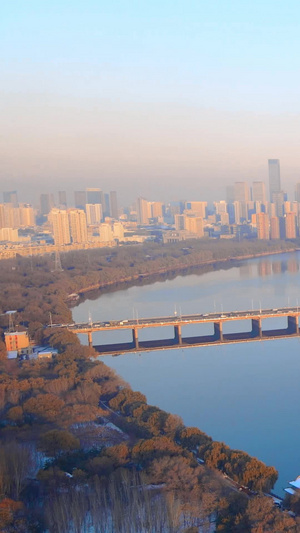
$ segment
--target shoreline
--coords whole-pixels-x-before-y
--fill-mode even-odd
[[[222,269],[222,266],[232,266],[236,262],[244,261],[261,257],[265,257],[282,254],[292,253],[300,251],[300,248],[295,247],[288,250],[282,250],[261,252],[257,253],[238,256],[231,256],[221,259],[215,259],[203,261],[200,263],[196,263],[189,265],[174,266],[171,268],[160,269],[154,272],[139,274],[122,278],[117,281],[110,281],[85,287],[77,290],[78,295],[80,295],[80,300],[75,302],[77,303],[69,307],[75,307],[87,299],[95,299],[93,298],[88,298],[87,294],[90,293],[92,294],[96,292],[102,293],[113,292],[124,289],[129,286],[135,286],[137,282],[148,284],[158,280],[151,278],[168,277],[169,276],[176,277],[182,273],[184,275],[190,275],[192,270],[200,270],[210,266],[212,270],[217,266],[221,266],[217,269]]]

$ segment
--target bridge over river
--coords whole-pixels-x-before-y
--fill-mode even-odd
[[[138,352],[165,349],[226,344],[231,343],[250,342],[262,340],[272,340],[282,338],[299,337],[299,321],[300,309],[296,307],[285,307],[276,309],[266,309],[200,314],[173,316],[123,320],[104,322],[95,322],[64,324],[53,324],[47,327],[65,328],[76,333],[87,334],[89,346],[93,346],[92,332],[131,330],[131,341],[121,343],[93,345],[99,355],[119,355],[128,352]],[[145,340],[139,339],[139,331],[148,328],[162,328],[172,326],[175,335],[170,339]],[[190,325],[199,325],[199,331],[202,324],[212,324],[212,334],[188,336],[188,330]],[[224,323],[232,323],[236,321],[243,321],[245,325],[245,331],[232,333],[224,332]],[[285,321],[285,328],[264,329],[264,321],[271,318],[277,321],[278,325],[282,326],[282,317]]]

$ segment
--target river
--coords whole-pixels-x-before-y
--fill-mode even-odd
[[[223,441],[231,447],[245,451],[277,469],[280,475],[274,490],[280,495],[289,481],[300,475],[300,448],[298,444],[300,429],[300,339],[282,339],[281,340],[168,350],[114,357],[107,356],[103,359],[105,363],[116,370],[133,388],[146,394],[149,403],[181,416],[186,425],[196,426],[217,440]],[[73,309],[74,321],[87,321],[89,313],[94,321],[170,315],[175,312],[184,314],[280,307],[300,305],[300,251],[253,259],[241,262],[232,267],[202,274],[193,274],[104,294],[98,300],[87,300]],[[129,340],[128,332],[118,333],[107,332],[92,335],[95,344]],[[139,338],[150,339],[158,330],[144,330]],[[235,331],[242,327],[238,320],[234,325],[224,327],[224,332]],[[263,330],[275,325],[269,320],[263,321]],[[274,319],[279,327],[286,327],[281,319]],[[165,337],[171,337],[173,333],[165,327]],[[86,335],[80,338],[86,344]],[[188,329],[193,335],[197,330]]]

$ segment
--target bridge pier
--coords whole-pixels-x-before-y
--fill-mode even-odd
[[[92,347],[93,346],[92,335],[92,331],[89,331],[88,334],[88,343],[89,347]]]
[[[132,329],[133,346],[133,347],[138,350],[139,348],[138,331],[137,327]]]
[[[287,329],[290,334],[299,334],[298,316],[288,316],[288,327]]]
[[[181,325],[180,326],[179,324],[174,326],[174,343],[180,345],[182,344],[182,340]]]
[[[252,325],[251,336],[253,337],[257,337],[262,338],[262,332],[261,319],[257,318],[259,319],[252,319]]]
[[[214,340],[216,340],[222,342],[223,342],[223,327],[222,329],[223,323],[221,322],[214,322]]]

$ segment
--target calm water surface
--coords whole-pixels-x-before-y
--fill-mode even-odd
[[[231,447],[244,450],[278,469],[280,475],[275,489],[279,494],[289,481],[300,474],[300,448],[298,442],[300,434],[300,341],[296,339],[279,340],[161,351],[104,358],[105,363],[115,369],[133,388],[146,394],[149,403],[156,405],[169,412],[179,414],[187,425],[197,426],[217,440],[221,440]],[[223,311],[282,307],[286,305],[300,306],[300,252],[295,252],[246,261],[232,268],[198,275],[179,276],[175,279],[127,289],[102,295],[98,300],[88,300],[73,309],[74,321],[87,321],[90,312],[93,321],[170,315],[174,313],[207,313],[214,310]],[[95,344],[129,340],[129,332],[115,333],[105,332],[92,335]],[[164,327],[164,331],[151,329],[142,331],[140,339],[150,339],[160,331],[161,336],[172,337],[173,331]],[[208,333],[208,326],[183,328],[183,336],[196,333]],[[237,322],[233,325],[226,325],[225,332],[250,329],[250,324]],[[285,327],[281,319],[263,321],[263,328],[267,330],[271,326]],[[84,335],[82,341],[87,342]]]

